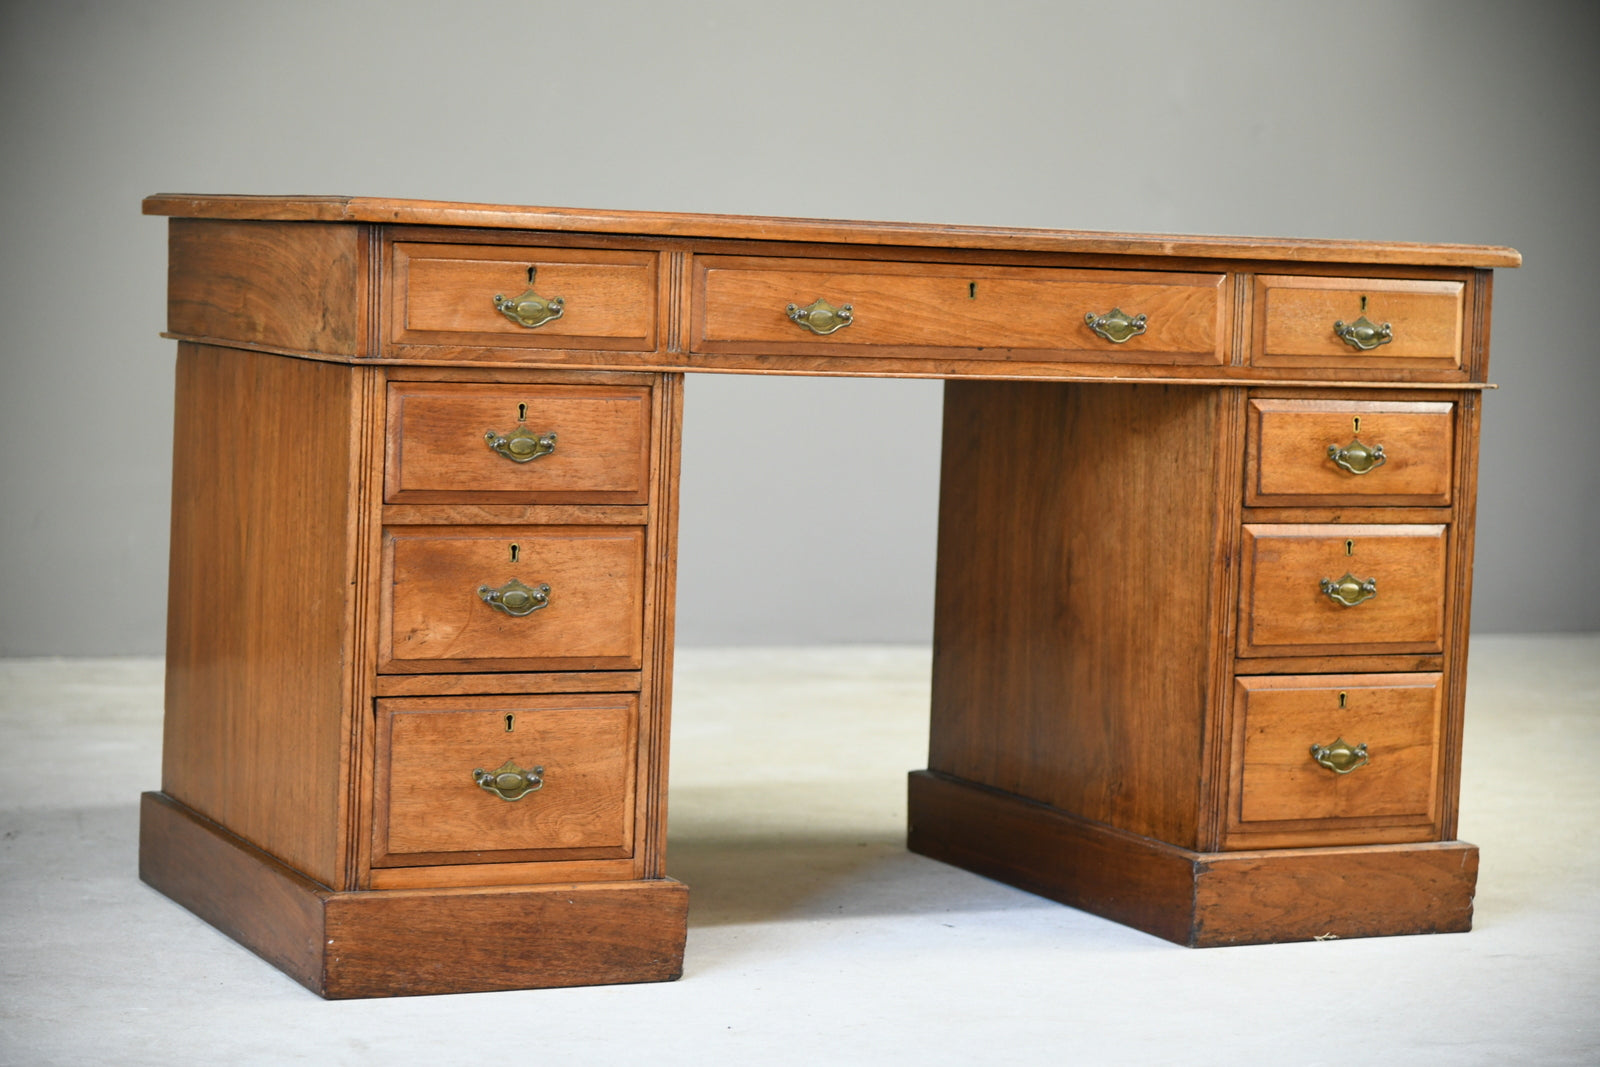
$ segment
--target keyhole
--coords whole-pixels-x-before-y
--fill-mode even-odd
[[[1339,706],[1342,709],[1346,708],[1347,704],[1347,692],[1341,691],[1338,696]],[[509,723],[510,717],[508,714],[507,718]]]
[[[1354,433],[1359,434],[1361,421],[1360,416],[1353,416],[1353,429]]]
[[[527,271],[527,280],[530,287],[534,284],[536,271],[536,266],[530,266]],[[1363,298],[1363,311],[1365,307],[1365,298]]]
[[[1349,556],[1353,556],[1353,551],[1354,545],[1353,540],[1346,539],[1345,548],[1347,557]]]
[[[1368,308],[1368,295],[1363,294],[1360,299],[1360,308],[1361,314],[1365,315]]]
[[[514,722],[515,716],[508,712],[505,716],[505,728],[506,732],[512,732],[514,728]],[[1341,707],[1342,705],[1342,693],[1341,695]]]
[[[969,299],[975,299],[976,293],[976,282],[969,282]]]
[[[518,422],[524,422],[526,418],[527,404],[521,402],[518,406]]]
[[[515,543],[510,545],[510,562],[514,564],[518,562],[519,556],[519,545]]]

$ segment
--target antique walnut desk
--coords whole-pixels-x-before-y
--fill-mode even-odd
[[[944,378],[945,382],[930,763],[910,776],[909,848],[1191,946],[1469,929],[1478,853],[1455,837],[1480,408],[1488,363],[1491,269],[1521,262],[1505,248],[1130,235],[521,208],[359,198],[159,196],[143,207],[170,220],[168,335],[179,341],[163,787],[142,801],[142,877],[327,998],[674,979],[681,973],[688,891],[664,867],[680,414],[684,371]]]

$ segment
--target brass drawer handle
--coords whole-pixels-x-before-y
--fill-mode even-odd
[[[1387,459],[1382,443],[1370,448],[1363,443],[1356,437],[1347,446],[1328,445],[1327,450],[1328,457],[1340,468],[1354,475],[1363,475],[1385,464]]]
[[[537,434],[520,425],[508,434],[500,434],[492,430],[485,432],[484,439],[489,448],[514,462],[525,463],[553,452],[557,442],[557,433]]]
[[[522,295],[509,300],[499,293],[493,297],[494,307],[514,323],[527,328],[535,328],[564,315],[564,298],[559,296],[548,298],[538,295],[533,288],[537,268],[528,267],[528,288]]]
[[[1111,312],[1098,316],[1092,313],[1086,313],[1084,317],[1086,323],[1095,334],[1106,340],[1116,344],[1124,343],[1133,337],[1145,333],[1147,326],[1147,316],[1143,314],[1130,317],[1119,308],[1114,308]]]
[[[551,586],[547,583],[542,583],[536,587],[531,587],[514,578],[497,589],[485,585],[478,588],[477,595],[491,607],[512,616],[521,617],[548,606],[550,600]]]
[[[531,792],[539,790],[544,784],[544,767],[536,766],[531,771],[525,771],[512,760],[508,760],[495,771],[487,772],[480,768],[473,770],[472,775],[478,786],[506,801],[515,801]]]
[[[1334,334],[1359,351],[1369,351],[1381,345],[1390,343],[1393,338],[1391,323],[1374,324],[1364,314],[1355,321],[1348,324],[1341,320],[1336,321],[1333,326]]]
[[[1333,601],[1347,607],[1353,607],[1376,596],[1376,578],[1358,579],[1351,573],[1347,572],[1344,576],[1336,580],[1324,578],[1319,583],[1319,589]]]
[[[786,315],[798,325],[818,335],[827,335],[852,324],[853,320],[853,307],[849,304],[836,307],[819,298],[810,305],[802,308],[792,302],[786,306]]]
[[[1310,745],[1310,754],[1317,764],[1339,775],[1347,774],[1368,763],[1369,755],[1366,744],[1362,743],[1352,747],[1341,737],[1329,746],[1314,744]]]

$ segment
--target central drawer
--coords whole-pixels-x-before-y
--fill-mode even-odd
[[[384,535],[383,619],[381,630],[381,672],[593,670],[640,668],[642,648],[645,529],[637,526],[566,526],[474,527],[421,526],[386,528]]]
[[[696,262],[694,351],[750,351],[752,347],[779,354],[895,355],[899,349],[957,351],[968,357],[1008,358],[1011,353],[1089,362],[1150,361],[1177,364],[1220,364],[1226,361],[1226,305],[1223,274],[1082,270],[971,265],[719,256],[698,256]],[[849,322],[825,317],[818,331],[801,324],[791,309],[808,309],[820,300],[835,308],[849,307]],[[1088,320],[1101,320],[1098,334]]]

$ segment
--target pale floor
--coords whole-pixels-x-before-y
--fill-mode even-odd
[[[0,1064],[332,1064],[605,1063],[1056,1064],[1598,1064],[1600,1047],[1600,637],[1479,638],[1473,646],[1460,833],[1483,849],[1474,933],[1190,951],[904,851],[904,772],[925,764],[927,652],[880,648],[680,651],[674,731],[669,870],[693,888],[685,975],[679,983],[326,1003],[136,880],[137,793],[158,785],[161,681],[159,661],[0,661]]]

